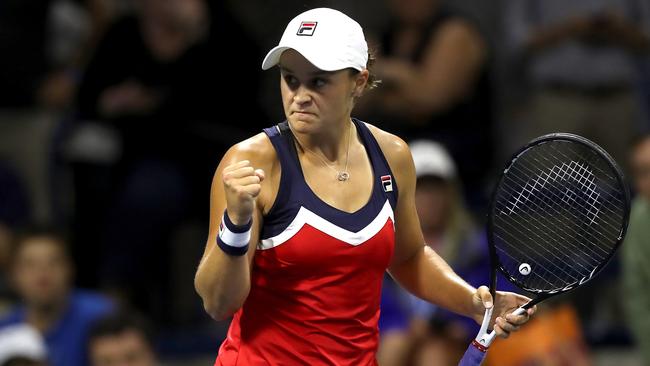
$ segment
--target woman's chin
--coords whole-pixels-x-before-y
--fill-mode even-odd
[[[318,125],[318,118],[314,115],[304,115],[306,114],[296,115],[294,114],[289,117],[288,120],[291,123],[291,127],[298,131],[306,130],[311,130]]]

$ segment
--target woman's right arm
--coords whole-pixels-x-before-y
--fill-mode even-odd
[[[269,172],[272,168],[275,155],[262,153],[271,145],[266,136],[258,135],[232,147],[223,157],[217,169],[212,182],[211,193],[209,234],[205,250],[197,270],[194,283],[196,290],[202,299],[205,310],[213,319],[220,320],[228,318],[242,306],[250,290],[251,267],[256,245],[259,239],[264,203],[262,189],[265,172]],[[245,225],[252,219],[251,234],[248,253],[240,256],[227,255],[217,244],[216,240],[221,222],[226,209],[229,219],[236,225]]]

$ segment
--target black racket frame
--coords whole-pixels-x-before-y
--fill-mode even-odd
[[[524,309],[528,309],[540,302],[553,296],[568,292],[588,282],[607,265],[623,241],[626,233],[629,220],[630,210],[630,195],[629,186],[620,168],[616,162],[605,150],[595,143],[581,136],[569,133],[551,133],[539,137],[532,140],[513,154],[500,175],[500,177],[493,191],[489,205],[487,228],[489,251],[491,264],[490,285],[490,291],[494,299],[495,297],[497,276],[496,273],[497,269],[511,282],[521,289],[531,292],[527,287],[513,277],[504,269],[497,256],[494,241],[494,232],[493,213],[496,200],[501,184],[509,169],[516,161],[521,156],[528,150],[538,145],[550,142],[559,141],[566,141],[584,145],[591,149],[605,160],[614,171],[618,182],[623,189],[625,208],[624,213],[623,224],[616,243],[605,260],[597,266],[592,276],[576,285],[557,290],[550,292],[540,290],[533,292],[536,296],[528,303],[523,306]]]

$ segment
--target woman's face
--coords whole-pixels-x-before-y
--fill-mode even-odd
[[[281,71],[281,92],[285,115],[294,130],[301,132],[316,131],[338,121],[348,120],[354,103],[354,97],[360,95],[366,83],[368,72],[365,70],[353,76],[348,69],[331,72],[320,70],[295,50],[289,49],[282,54],[279,64]]]

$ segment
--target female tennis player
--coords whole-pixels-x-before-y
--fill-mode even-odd
[[[481,321],[486,307],[495,306],[495,330],[504,338],[526,321],[534,310],[518,317],[509,313],[529,300],[517,294],[499,292],[494,303],[486,286],[476,289],[463,281],[434,251],[425,246],[416,213],[414,195],[416,178],[412,159],[406,143],[397,137],[351,117],[354,101],[375,82],[368,70],[368,48],[360,25],[342,13],[332,9],[320,8],[303,12],[289,23],[278,45],[268,53],[262,64],[263,70],[279,65],[281,92],[286,121],[235,145],[226,153],[216,171],[212,185],[209,239],[195,277],[195,286],[203,301],[206,311],[215,319],[224,319],[234,314],[227,338],[220,347],[216,365],[376,365],[380,295],[383,272],[387,270],[403,286],[418,297]]]

